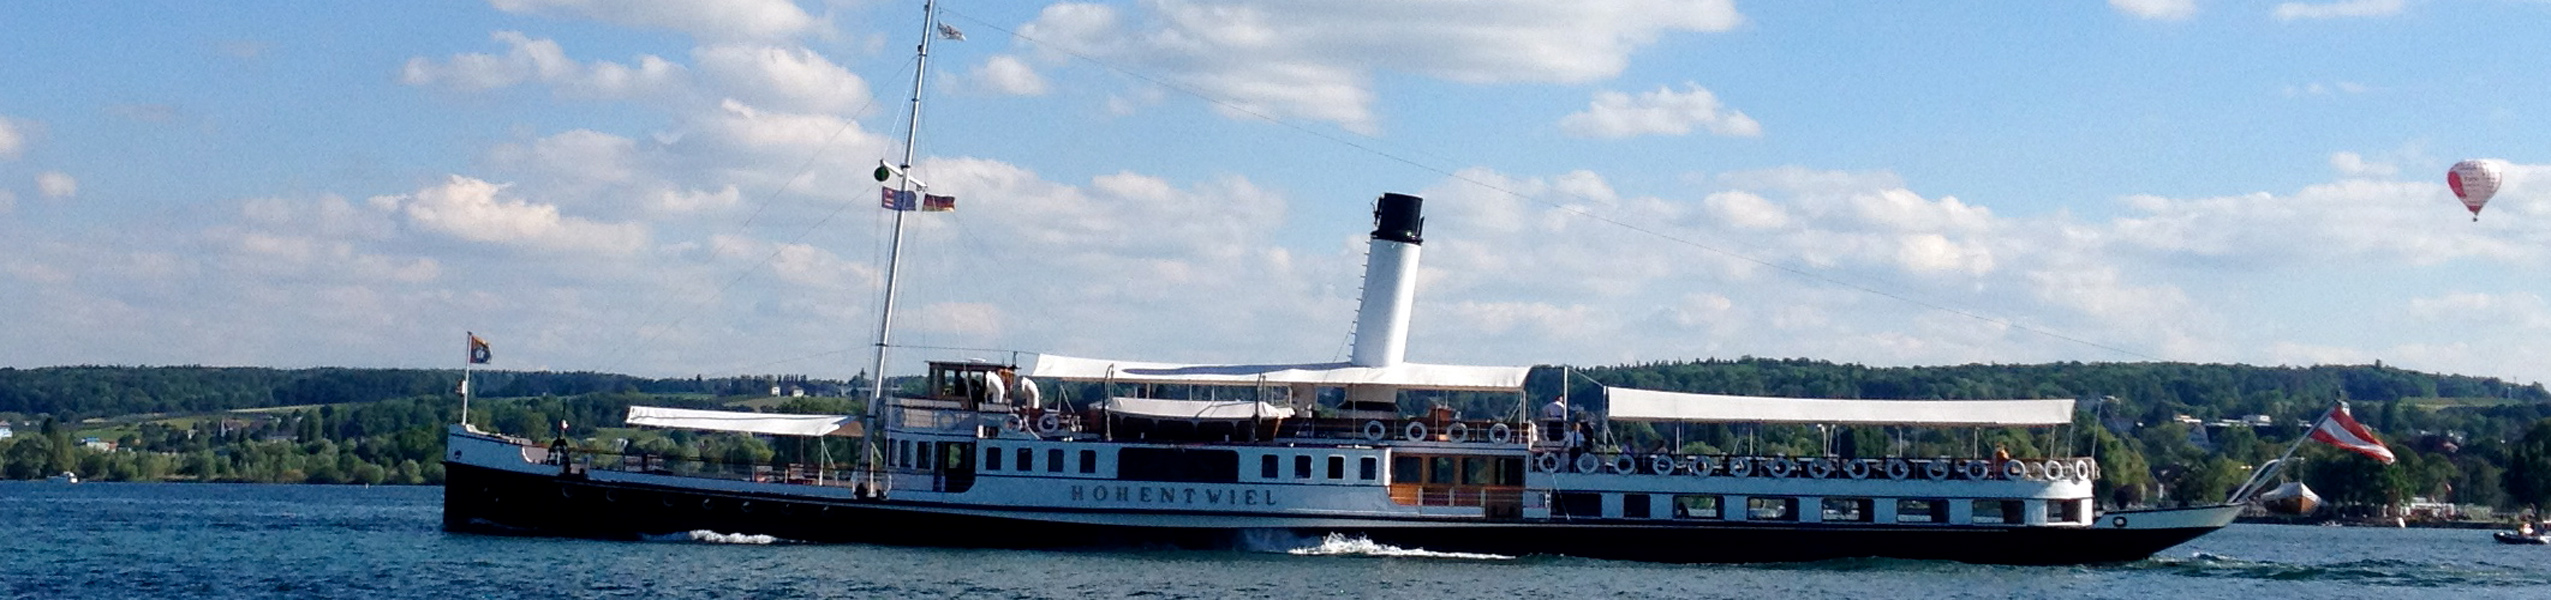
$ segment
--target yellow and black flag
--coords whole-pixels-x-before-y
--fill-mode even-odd
[[[467,361],[471,364],[488,364],[493,356],[488,342],[473,333],[469,333],[467,343]]]

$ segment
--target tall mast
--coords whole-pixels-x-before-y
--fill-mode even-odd
[[[905,216],[908,211],[894,210],[894,223],[875,345],[875,358],[869,407],[871,415],[882,414],[879,407],[883,399],[890,340],[890,331]],[[916,152],[918,126],[922,112],[922,102],[930,45],[935,29],[935,0],[926,0],[916,63],[903,156],[899,163],[898,194],[911,193],[914,187],[910,172]]]

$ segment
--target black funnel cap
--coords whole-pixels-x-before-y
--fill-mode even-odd
[[[1423,199],[1416,196],[1386,192],[1376,203],[1375,214],[1376,229],[1371,234],[1374,239],[1397,241],[1414,245],[1422,243],[1422,229],[1423,221],[1420,215]]]

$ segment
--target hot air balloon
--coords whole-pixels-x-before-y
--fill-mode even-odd
[[[2489,199],[2495,195],[2501,182],[2501,172],[2494,161],[2475,159],[2458,162],[2448,170],[2447,182],[2452,190],[2473,215],[2473,221],[2477,222],[2477,216]]]

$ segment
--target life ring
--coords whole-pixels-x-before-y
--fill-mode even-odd
[[[1387,428],[1379,420],[1373,420],[1366,423],[1363,428],[1363,436],[1370,441],[1381,441],[1387,434]]]
[[[1726,462],[1726,471],[1729,476],[1742,478],[1750,476],[1753,469],[1753,460],[1749,457],[1730,457]]]
[[[2049,461],[2045,463],[2046,478],[2051,481],[2058,481],[2071,479],[2070,470],[2069,465],[2064,462],[2056,461]]]
[[[2076,459],[2074,470],[2078,478],[2085,480],[2097,480],[2096,461],[2089,459]]]
[[[1982,460],[1969,460],[1965,462],[1963,470],[1966,477],[1971,480],[1980,480],[1986,478],[1990,473],[1990,467]]]
[[[1510,427],[1503,423],[1498,423],[1491,426],[1487,434],[1489,442],[1495,444],[1504,444],[1509,443],[1512,439],[1512,431]]]
[[[1403,429],[1403,438],[1408,441],[1419,441],[1424,440],[1427,436],[1427,428],[1422,422],[1410,421]]]
[[[1861,460],[1850,460],[1844,464],[1843,469],[1844,473],[1852,479],[1865,479],[1870,475],[1872,470],[1867,461]]]
[[[1013,415],[1004,420],[1003,427],[1012,432],[1022,432],[1027,430],[1028,424],[1024,416]]]
[[[1925,474],[1928,479],[1935,480],[1943,480],[1951,476],[1952,470],[1947,459],[1943,458],[1926,461]]]
[[[1803,470],[1808,476],[1818,479],[1823,479],[1831,477],[1835,471],[1835,467],[1830,459],[1817,458],[1806,461]]]
[[[2027,465],[2021,461],[2014,459],[2003,461],[2002,466],[2004,477],[2010,479],[2016,479],[2027,478],[2029,475]]]
[[[1695,476],[1706,477],[1711,475],[1715,466],[1712,460],[1706,456],[1694,456],[1689,467],[1690,473]]]
[[[1650,468],[1655,474],[1664,475],[1674,474],[1677,470],[1676,460],[1665,454],[1655,454],[1650,456]]]
[[[1614,473],[1635,473],[1636,467],[1636,461],[1631,455],[1625,454],[1617,454],[1612,461],[1611,468]]]
[[[1885,469],[1886,474],[1890,479],[1899,480],[1904,479],[1910,475],[1912,470],[1909,464],[1904,460],[1899,458],[1897,459],[1890,459],[1886,462]]]
[[[1776,478],[1788,477],[1796,466],[1795,461],[1785,457],[1779,457],[1766,460],[1765,471],[1768,476]]]
[[[1535,460],[1536,465],[1542,472],[1549,473],[1555,473],[1559,471],[1561,464],[1557,453],[1541,453]]]
[[[1055,413],[1049,412],[1040,416],[1036,422],[1037,430],[1041,433],[1050,435],[1059,432],[1061,428],[1061,419],[1059,415]]]
[[[1585,474],[1593,474],[1601,468],[1600,460],[1591,454],[1580,454],[1574,462],[1577,472]]]
[[[1469,431],[1466,424],[1459,422],[1455,422],[1448,426],[1446,432],[1449,441],[1458,442],[1465,442],[1469,441]]]

